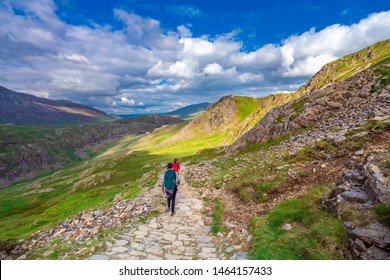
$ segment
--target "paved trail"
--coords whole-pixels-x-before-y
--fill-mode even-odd
[[[169,259],[209,259],[224,259],[224,255],[217,255],[215,245],[212,243],[213,237],[210,231],[210,226],[205,226],[203,219],[202,210],[204,206],[198,191],[188,186],[183,177],[183,179],[176,197],[176,214],[172,217],[169,212],[160,214],[156,217],[151,218],[144,223],[129,227],[128,231],[116,236],[114,242],[107,242],[107,251],[99,255],[92,256],[91,259],[122,259],[131,260],[148,259],[152,260]],[[157,200],[164,201],[166,196],[161,192],[161,187],[156,187],[153,191],[154,195]]]

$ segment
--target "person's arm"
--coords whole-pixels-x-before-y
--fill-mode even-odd
[[[162,192],[166,191],[165,190],[165,174],[163,174],[162,177]]]
[[[176,175],[175,173],[176,177],[176,184],[179,185],[180,185],[181,181],[180,183],[180,178],[178,172],[175,171]]]

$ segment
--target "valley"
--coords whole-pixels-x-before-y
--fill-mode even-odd
[[[387,40],[324,66],[322,70],[295,93],[283,93],[260,98],[228,95],[222,98],[192,120],[182,121],[174,117],[160,116],[125,119],[108,123],[52,128],[1,126],[1,170],[10,174],[3,182],[10,182],[19,176],[31,177],[0,189],[0,244],[1,258],[52,259],[85,259],[89,258],[134,259],[241,259],[388,259],[390,255],[389,207],[390,199],[390,140],[390,48]],[[161,175],[173,158],[178,158],[183,167],[182,175],[186,183],[178,200],[178,214],[174,219],[173,237],[164,230],[171,220],[164,214],[165,201],[160,191]],[[38,166],[46,172],[28,175],[30,166]],[[42,159],[28,160],[28,150]],[[75,152],[89,154],[74,160]],[[188,212],[196,215],[192,224]],[[188,246],[195,250],[185,255]],[[98,149],[86,149],[86,143]],[[150,236],[154,229],[159,236]],[[148,246],[139,246],[145,239]],[[61,144],[52,147],[53,141]]]

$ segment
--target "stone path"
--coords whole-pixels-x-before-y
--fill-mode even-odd
[[[172,217],[169,212],[159,214],[159,215],[148,220],[144,223],[129,226],[129,231],[116,236],[112,242],[106,242],[107,247],[107,251],[99,255],[92,256],[91,259],[119,259],[132,260],[147,259],[152,260],[173,259],[178,260],[183,259],[187,260],[206,259],[210,260],[215,259],[225,259],[224,254],[217,254],[217,250],[213,242],[213,237],[210,231],[212,227],[204,225],[202,210],[204,206],[198,191],[193,189],[183,180],[176,197],[176,214]],[[158,187],[159,193],[157,193],[161,200],[165,200],[165,196]]]

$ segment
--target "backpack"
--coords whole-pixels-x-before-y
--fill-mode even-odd
[[[167,190],[173,190],[175,188],[176,184],[176,174],[174,170],[169,170],[165,172],[164,177],[164,185]]]

